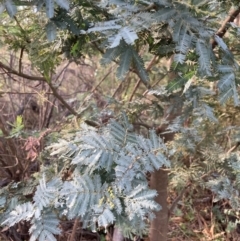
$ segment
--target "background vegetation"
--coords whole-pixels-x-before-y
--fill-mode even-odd
[[[160,1],[155,2],[137,1],[69,1],[64,0],[27,2],[6,0],[0,3],[1,78],[0,83],[0,200],[1,240],[111,240],[115,241],[130,240],[239,240],[239,188],[240,182],[239,147],[240,139],[239,116],[239,16],[240,10],[238,1]]]

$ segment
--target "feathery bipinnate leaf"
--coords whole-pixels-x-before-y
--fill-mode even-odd
[[[46,27],[47,37],[49,42],[50,40],[50,42],[55,40],[57,32],[56,32],[57,30],[56,25],[51,21],[47,23]]]
[[[92,177],[86,176],[88,175],[81,176],[76,173],[78,172],[75,172],[74,179],[71,181],[66,181],[63,186],[63,188],[61,191],[60,196],[61,196],[66,199],[67,215],[70,219],[77,217],[83,217],[88,214],[92,212],[92,208],[93,206],[98,204],[102,197],[104,192],[105,192],[105,187],[101,183],[101,179],[99,175],[96,175]]]
[[[11,226],[23,220],[30,221],[31,225],[30,231],[31,235],[30,241],[40,240],[42,241],[47,240],[56,241],[54,235],[58,235],[61,231],[58,227],[60,221],[57,217],[63,215],[70,220],[74,218],[81,218],[84,227],[91,227],[93,230],[96,224],[99,228],[106,227],[111,224],[116,223],[124,217],[127,223],[134,220],[136,230],[141,227],[146,227],[146,217],[150,218],[154,216],[152,211],[159,210],[160,206],[154,201],[154,197],[157,195],[156,191],[149,189],[147,179],[145,174],[161,167],[169,167],[170,163],[164,155],[167,150],[162,140],[156,135],[154,131],[150,131],[149,138],[145,138],[134,133],[133,127],[128,121],[127,117],[123,115],[121,123],[111,119],[108,125],[101,129],[87,128],[79,131],[73,140],[67,145],[62,139],[60,144],[52,145],[51,147],[54,153],[64,159],[67,156],[72,159],[71,165],[74,170],[71,175],[71,179],[63,181],[59,178],[55,177],[47,181],[44,174],[40,180],[33,197],[33,202],[23,203],[23,204],[16,202],[15,206],[9,208],[10,213],[3,223]]]
[[[17,7],[16,6],[12,0],[5,0],[4,3],[6,9],[8,14],[9,14],[10,17],[14,17],[17,11]],[[3,7],[2,8],[3,10]]]
[[[190,47],[192,43],[192,36],[189,35],[188,30],[186,25],[182,25],[181,28],[177,45],[175,49],[177,53],[176,53],[174,57],[174,61],[177,63],[179,63],[183,64],[185,60],[186,56],[187,53],[190,48]]]
[[[105,53],[104,53],[100,62],[102,65],[106,65],[109,64],[117,58],[125,49],[125,45],[126,44],[122,43],[117,47],[113,48],[108,48]],[[121,42],[123,42],[122,40]]]
[[[130,45],[134,44],[135,40],[139,39],[135,31],[129,27],[128,26],[120,29],[116,35],[111,36],[108,40],[110,44],[109,48],[113,48],[118,46],[119,45],[121,40],[123,39],[126,43],[126,44]]]
[[[36,206],[38,207],[40,211],[47,207],[53,202],[57,199],[57,194],[61,188],[62,182],[59,178],[55,178],[50,181],[51,182],[46,183],[45,175],[44,174],[42,179],[40,179],[39,184],[37,187],[37,189],[33,198],[34,201]]]
[[[11,213],[10,211],[9,217],[0,225],[7,225],[10,227],[23,220],[29,221],[33,216],[34,214],[34,205],[32,204],[33,203],[27,202],[20,205],[17,205],[13,211]]]
[[[126,50],[120,55],[119,62],[119,67],[117,69],[116,75],[119,80],[124,80],[124,79],[130,68],[130,67],[132,60],[132,49],[130,48],[126,48]]]
[[[139,78],[140,76],[141,81],[145,83],[147,85],[149,81],[149,76],[145,68],[143,60],[135,50],[133,50],[133,62],[135,68],[136,68]]]
[[[161,206],[152,200],[159,194],[154,190],[149,190],[149,188],[145,185],[139,185],[132,190],[132,191],[127,194],[125,199],[124,200],[126,208],[127,209],[125,211],[131,221],[135,216],[139,217],[144,220],[151,212],[150,210],[159,211],[161,208]]]
[[[196,45],[196,51],[199,57],[198,64],[199,62],[199,72],[201,76],[210,76],[212,75],[210,57],[210,53],[211,49],[210,46],[206,46],[206,45],[207,44],[200,40],[197,40]]]
[[[46,0],[46,14],[48,18],[52,18],[54,15],[54,0]]]
[[[57,239],[53,236],[61,234],[61,231],[59,227],[58,226],[60,222],[57,216],[54,212],[52,209],[52,211],[48,210],[46,210],[42,213],[41,217],[31,219],[31,227],[29,231],[31,235],[30,241],[37,241],[35,240],[43,241],[47,241],[45,240],[52,241],[56,241]]]

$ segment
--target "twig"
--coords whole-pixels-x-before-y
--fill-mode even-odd
[[[229,28],[228,23],[232,22],[236,19],[240,12],[240,7],[230,12],[229,15],[224,21],[219,29],[216,33],[215,35],[219,36],[221,38],[224,36],[228,29]],[[212,40],[211,45],[212,45],[212,49],[213,49],[217,46],[217,42],[214,40]]]
[[[74,224],[70,239],[69,241],[74,241],[74,238],[76,234],[78,223],[79,219],[78,221],[78,218],[76,218]]]
[[[27,35],[26,36],[26,32],[21,25],[16,16],[12,17],[14,18],[17,24],[21,31],[24,35],[25,40],[27,43],[31,43],[31,42]]]
[[[63,105],[65,108],[69,110],[69,112],[75,116],[79,116],[79,114],[67,103],[57,91],[54,86],[53,86],[51,82],[48,83],[48,84],[54,95]]]
[[[28,75],[23,73],[20,73],[17,71],[4,64],[0,61],[0,67],[5,69],[9,71],[9,72],[13,74],[24,78],[29,80],[45,82],[48,83],[48,84],[54,95],[63,105],[67,109],[71,112],[70,113],[76,116],[79,116],[77,112],[67,103],[57,91],[55,87],[53,86],[51,82],[47,81],[46,78],[43,77],[31,76]]]
[[[112,67],[111,67],[107,74],[103,77],[95,87],[94,86],[90,92],[91,94],[94,93],[94,92],[102,83],[112,72]],[[89,95],[85,98],[84,99],[81,105],[82,107],[83,105],[86,101],[89,96]]]
[[[236,150],[238,146],[239,148],[240,142],[237,142],[237,144],[230,148],[227,152],[227,154],[229,154],[235,150],[235,148]]]
[[[148,130],[152,129],[153,127],[144,123],[140,122],[133,122],[133,125],[138,126],[142,126],[146,128]]]
[[[6,70],[10,73],[26,79],[34,81],[45,81],[47,80],[43,77],[35,76],[31,76],[23,73],[19,73],[19,72],[6,65],[0,61],[0,68],[2,68]]]
[[[133,91],[129,99],[129,102],[131,102],[135,93],[137,90],[139,86],[142,81],[140,77],[139,79],[134,87]],[[146,69],[147,72],[150,71],[150,70],[155,63],[157,58],[157,56],[154,56],[150,62]]]
[[[169,212],[169,216],[171,215],[174,209],[178,203],[182,198],[184,194],[188,188],[191,184],[189,183],[186,187],[185,186],[177,197],[173,202],[169,209],[168,214]]]
[[[65,72],[68,67],[71,63],[71,61],[69,61],[60,72],[56,78],[55,81],[57,81],[59,79],[63,72]]]
[[[114,98],[120,88],[121,88],[123,81],[121,81],[115,90],[112,96],[112,98]]]
[[[16,159],[17,157],[18,151],[16,150],[18,150],[12,138],[7,138],[10,134],[8,130],[6,129],[6,125],[5,121],[1,115],[0,116],[0,129],[2,132],[4,137],[5,137],[8,144],[8,146],[12,154]],[[20,161],[18,167],[22,170],[24,169],[23,166],[21,162]],[[11,173],[12,173],[12,177],[13,177],[15,173],[13,172],[17,170],[12,170]],[[15,167],[14,165],[13,167]]]
[[[34,95],[39,93],[36,92],[21,92],[7,91],[0,91],[0,95],[7,94],[22,95]],[[49,94],[51,95],[54,93],[50,92],[45,92],[45,94]],[[68,95],[63,95],[66,96],[70,96]]]
[[[22,61],[23,55],[24,47],[22,47],[20,52],[19,63],[19,73],[23,72],[22,71]]]

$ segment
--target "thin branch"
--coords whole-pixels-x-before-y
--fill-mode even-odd
[[[121,87],[123,83],[123,81],[121,81],[115,90],[112,96],[112,98],[114,98],[118,91]]]
[[[55,81],[57,81],[63,73],[64,72],[65,72],[68,67],[71,63],[73,61],[69,61],[60,72],[56,78]]]
[[[19,63],[19,73],[23,72],[22,71],[22,61],[24,49],[24,47],[22,47],[20,52]]]
[[[27,43],[31,43],[31,42],[29,38],[26,34],[26,32],[21,25],[16,16],[12,17],[14,18],[17,24],[21,31],[24,35],[25,40]]]
[[[102,83],[112,72],[112,68],[114,67],[111,67],[109,71],[107,73],[99,82],[95,87],[94,86],[90,92],[92,94],[95,92],[95,91]],[[92,96],[90,95],[88,95],[83,101],[81,105],[82,107],[84,105],[89,96]]]
[[[39,93],[33,92],[21,92],[7,91],[0,91],[0,95],[7,94],[23,95],[27,95],[31,94],[34,95]],[[51,92],[45,92],[45,94],[54,94]],[[70,96],[68,95],[63,95],[66,96]]]
[[[240,142],[237,142],[237,144],[230,148],[227,152],[227,154],[229,154],[234,151],[240,146]]]
[[[43,77],[30,76],[26,74],[22,73],[17,72],[19,71],[14,70],[8,66],[4,64],[0,61],[0,68],[3,68],[7,70],[11,73],[20,77],[22,77],[29,80],[45,82],[48,84],[54,95],[63,105],[64,106],[70,111],[70,113],[76,116],[79,116],[77,112],[67,103],[57,91],[55,87],[53,86],[51,82],[49,82]]]
[[[54,86],[53,86],[51,82],[48,82],[48,84],[54,95],[63,105],[65,108],[69,110],[69,112],[75,116],[79,116],[79,114],[67,103],[57,91]]]
[[[76,218],[74,224],[70,239],[70,241],[74,241],[74,240],[76,233],[79,221],[78,218]]]
[[[133,122],[133,125],[136,126],[142,126],[146,128],[148,130],[152,129],[153,127],[144,123],[140,122]]]
[[[26,79],[34,81],[44,81],[45,83],[46,79],[43,77],[35,76],[31,76],[23,73],[19,73],[19,72],[6,65],[0,61],[0,68],[2,68],[6,70],[10,73]]]
[[[140,77],[136,84],[131,95],[129,99],[129,102],[131,102],[135,93],[137,90],[139,86],[142,81]],[[155,63],[157,58],[157,56],[154,56],[150,62],[146,69],[147,72],[149,72],[152,67]]]
[[[228,23],[232,22],[236,19],[240,12],[240,7],[230,12],[228,16],[224,21],[218,31],[217,31],[215,35],[216,35],[222,38],[225,34],[227,31],[229,27]],[[217,46],[217,42],[214,40],[212,40],[211,44],[213,49]]]
[[[187,186],[182,189],[180,193],[177,197],[173,202],[169,209],[168,214],[169,212],[169,216],[171,215],[174,209],[178,203],[182,198],[184,194],[188,188],[191,184],[188,184]]]

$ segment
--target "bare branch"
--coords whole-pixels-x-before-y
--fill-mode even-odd
[[[36,76],[31,76],[23,73],[19,73],[19,72],[13,69],[0,61],[0,68],[2,68],[6,70],[10,73],[26,79],[34,81],[44,81],[45,83],[46,79],[44,77]]]
[[[228,23],[232,22],[236,19],[240,12],[240,7],[230,12],[228,16],[224,21],[219,29],[216,33],[216,35],[222,38],[225,34],[227,31],[229,27]],[[213,49],[217,46],[217,42],[214,40],[212,40],[211,44]]]

